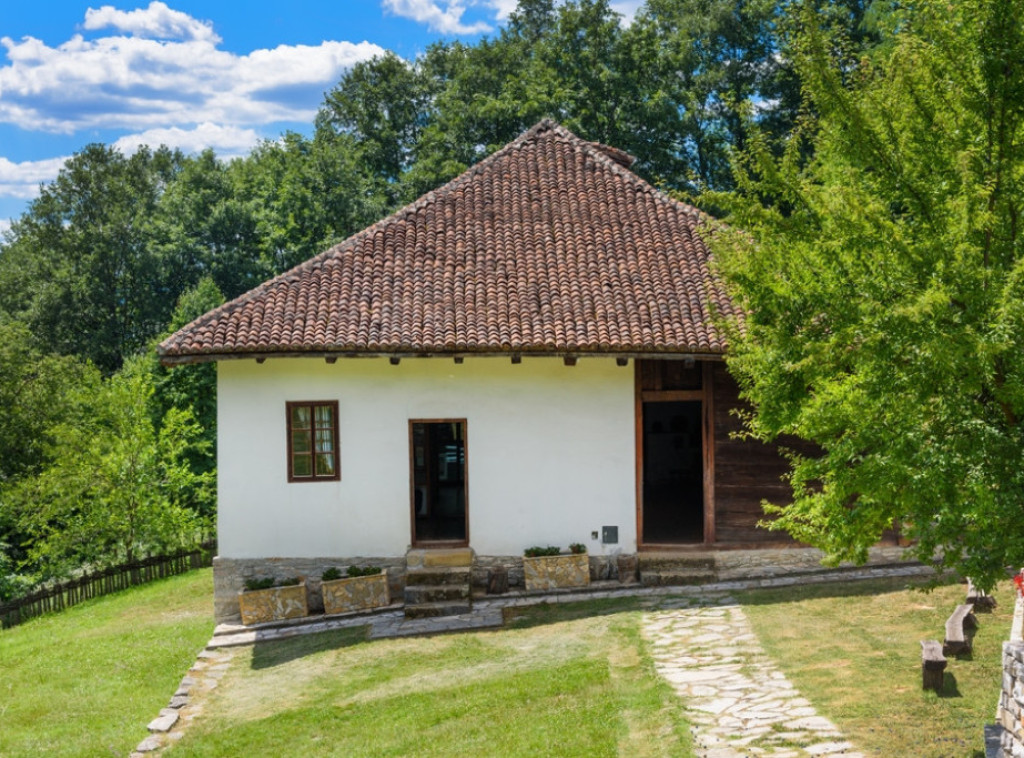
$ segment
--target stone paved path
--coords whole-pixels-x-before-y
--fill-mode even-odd
[[[816,712],[764,653],[742,609],[729,596],[705,596],[697,599],[669,598],[662,603],[659,610],[646,614],[644,633],[651,642],[657,670],[685,701],[694,734],[698,757],[705,758],[746,758],[756,756],[776,758],[828,758],[832,756],[864,758],[840,733],[836,725]]]

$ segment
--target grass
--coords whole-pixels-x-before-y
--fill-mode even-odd
[[[655,673],[641,630],[643,601],[626,599],[534,607],[510,612],[504,629],[437,637],[367,641],[363,628],[318,634],[238,649],[231,667],[171,755],[448,756],[508,755],[609,756],[692,756],[684,705]],[[992,721],[1001,681],[999,652],[1010,627],[1014,592],[1008,582],[996,590],[1000,605],[993,614],[980,614],[973,656],[950,660],[943,693],[921,691],[919,639],[942,637],[945,619],[965,595],[962,584],[941,587],[928,594],[890,582],[797,587],[737,594],[769,655],[820,712],[834,720],[858,749],[880,758],[981,758],[983,724]],[[0,756],[125,756],[145,735],[145,725],[161,708],[211,633],[211,571],[205,570],[108,597],[0,633]]]
[[[212,634],[212,570],[200,570],[85,603],[62,613],[42,617],[0,633],[0,756],[126,756],[146,735],[145,726],[165,705],[181,678]]]
[[[921,690],[920,639],[943,639],[945,620],[964,599],[965,585],[955,584],[939,587],[929,593],[900,587],[897,582],[817,586],[741,593],[737,596],[768,654],[819,712],[831,718],[858,749],[883,758],[899,758],[912,755],[916,758],[984,758],[983,724],[993,722],[1001,684],[1001,645],[1010,633],[1014,595],[1010,583],[1000,584],[995,593],[1000,605],[992,614],[977,614],[979,622],[972,656],[949,659],[942,693]]]
[[[635,756],[685,756],[692,755],[681,703],[657,676],[640,635],[641,614],[635,601],[582,603],[567,608],[543,606],[519,612],[503,630],[423,638],[364,641],[361,630],[348,630],[258,645],[237,654],[230,669],[196,721],[171,753],[177,756],[267,755],[284,754],[320,756],[478,756],[482,755]]]

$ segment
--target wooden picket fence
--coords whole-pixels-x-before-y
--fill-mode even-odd
[[[217,543],[211,540],[191,549],[165,555],[147,557],[137,561],[84,574],[78,578],[55,584],[5,604],[0,604],[0,628],[9,628],[46,613],[63,610],[89,599],[109,594],[159,579],[184,573],[194,569],[211,566]]]

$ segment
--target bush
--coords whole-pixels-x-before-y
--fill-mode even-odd
[[[331,567],[324,571],[321,577],[322,581],[331,581],[339,579],[342,577],[341,571],[336,567]]]
[[[382,571],[381,567],[368,567],[362,568],[355,566],[349,566],[347,570],[348,577],[355,577],[376,575],[381,573]]]
[[[533,546],[524,550],[524,557],[539,557],[560,555],[561,551],[560,547],[554,546],[540,547],[542,546]]]
[[[569,546],[570,552],[573,554],[586,554],[587,550],[585,545],[581,543],[571,543]]]
[[[264,577],[260,578],[253,578],[245,580],[245,587],[246,591],[255,591],[268,589],[274,586],[275,580],[271,577]]]

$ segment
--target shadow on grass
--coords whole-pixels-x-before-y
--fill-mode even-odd
[[[649,599],[640,597],[626,597],[606,599],[581,601],[566,604],[552,603],[542,603],[530,606],[512,607],[504,609],[504,625],[496,629],[526,629],[556,623],[581,619],[649,609],[651,604]]]
[[[258,642],[254,644],[251,669],[263,669],[278,666],[309,655],[348,647],[364,642],[367,638],[368,627],[355,627],[297,636],[292,638]]]
[[[943,699],[954,698],[961,698],[962,694],[959,690],[956,678],[952,672],[944,672],[942,688],[937,694],[938,697]]]

